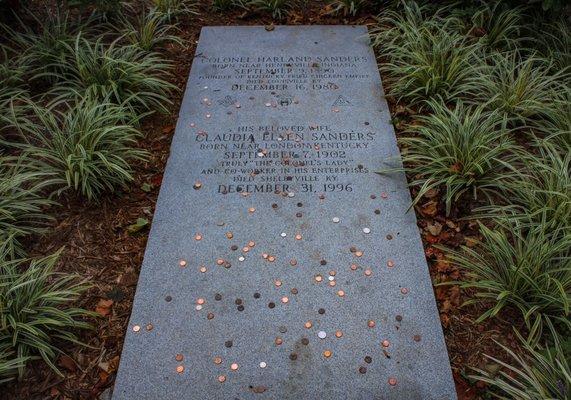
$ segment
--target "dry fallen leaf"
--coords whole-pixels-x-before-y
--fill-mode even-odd
[[[165,126],[162,131],[164,134],[168,134],[174,131],[175,127],[174,125],[167,125],[169,126]]]
[[[66,355],[62,355],[58,360],[58,365],[63,368],[71,372],[75,372],[77,370],[77,366],[72,358]]]
[[[110,314],[111,308],[113,304],[113,300],[104,299],[100,299],[96,306],[95,311],[102,316],[106,316]]]
[[[432,223],[434,224],[429,224],[427,225],[427,229],[430,233],[430,234],[434,236],[438,236],[441,232],[443,227],[442,224],[441,224],[437,222]]]
[[[468,236],[466,236],[464,237],[465,241],[467,247],[475,247],[479,242],[477,238]]]
[[[435,201],[429,201],[421,206],[421,213],[426,216],[432,216],[436,215],[437,211],[437,202]]]

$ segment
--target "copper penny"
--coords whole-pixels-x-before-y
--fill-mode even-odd
[[[175,360],[179,362],[183,361],[183,357],[184,358],[182,354],[176,354],[175,359]]]
[[[367,324],[368,326],[368,327],[372,328],[375,327],[376,323],[375,325],[375,321],[371,320],[369,320]]]
[[[323,353],[324,357],[326,358],[330,358],[332,356],[332,352],[329,350],[325,350]]]
[[[388,381],[389,385],[394,386],[398,385],[397,384],[397,379],[393,377],[390,377]]]
[[[180,374],[184,372],[184,366],[181,365],[176,367],[176,372]]]
[[[234,371],[238,370],[239,366],[237,363],[232,363],[230,367],[230,369]]]
[[[214,357],[214,359],[213,360],[215,364],[221,364],[222,362],[222,358],[220,357]]]
[[[226,377],[224,375],[220,375],[218,378],[218,380],[221,384],[222,383],[226,381]]]
[[[179,266],[181,267],[185,267],[187,265],[187,261],[183,259],[182,258],[179,262]]]

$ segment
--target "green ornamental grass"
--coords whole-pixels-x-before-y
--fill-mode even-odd
[[[544,57],[553,61],[553,72],[557,72],[567,70],[571,70],[571,28],[564,16],[561,20],[555,22],[549,21],[538,34],[535,31],[534,39],[535,47]],[[571,84],[571,74],[566,74],[567,85]]]
[[[295,5],[292,0],[246,0],[246,6],[255,10],[255,11],[266,12],[271,13],[272,17],[277,20],[283,20]]]
[[[345,16],[349,15],[354,16],[363,8],[370,2],[367,0],[334,0],[331,2],[332,8],[333,6],[332,12],[337,13],[341,13]]]
[[[569,362],[568,350],[564,349],[557,334],[552,328],[554,342],[553,346],[535,346],[525,341],[516,330],[516,334],[523,346],[522,354],[518,354],[508,347],[498,343],[511,359],[509,363],[491,356],[485,356],[490,360],[503,368],[497,375],[478,369],[479,375],[474,375],[470,377],[487,383],[490,390],[496,398],[508,400],[514,399],[525,400],[568,400],[571,396],[571,366]]]
[[[533,126],[536,128],[536,132],[540,133],[545,140],[563,154],[571,153],[571,85],[557,92],[557,97],[552,104],[552,106],[546,109],[541,117],[535,121]]]
[[[522,165],[508,178],[503,180],[504,190],[509,203],[489,205],[478,210],[482,217],[494,217],[514,220],[522,224],[529,226],[541,224],[546,228],[565,235],[571,234],[571,152],[563,153],[558,152],[552,146],[539,142],[536,147],[536,153],[521,152],[519,156]]]
[[[65,79],[65,69],[73,53],[73,45],[75,38],[75,32],[80,31],[86,26],[73,23],[69,14],[59,9],[43,18],[30,14],[37,26],[37,30],[32,30],[27,23],[20,22],[21,31],[17,31],[6,25],[2,25],[2,29],[6,32],[10,45],[13,49],[12,56],[16,58],[18,65],[25,69],[27,76],[34,80],[43,80],[51,84],[55,83],[59,80]]]
[[[394,11],[386,13],[380,21],[381,27],[373,32],[373,44],[388,61],[381,64],[381,70],[385,72],[389,94],[416,106],[424,106],[426,100],[440,98],[447,102],[464,96],[471,88],[472,77],[480,66],[479,47],[478,43],[470,43],[468,38],[454,31],[451,26],[458,23],[453,17],[446,20],[437,17],[423,20],[423,9],[412,4],[400,15]],[[388,24],[390,28],[383,28]]]
[[[171,104],[170,93],[177,88],[167,81],[171,64],[160,57],[157,53],[147,52],[134,45],[123,45],[117,40],[109,45],[105,44],[101,39],[92,42],[78,35],[70,52],[75,55],[67,70],[68,79],[60,85],[57,90],[64,97],[69,94],[84,97],[90,97],[101,102],[109,101],[131,108],[134,112],[160,110],[167,113],[167,104]]]
[[[467,272],[467,280],[455,283],[466,289],[475,289],[475,297],[465,304],[486,304],[487,310],[477,319],[477,323],[496,315],[503,309],[508,306],[519,312],[529,326],[536,324],[540,326],[546,321],[555,322],[571,328],[570,316],[571,290],[571,234],[562,227],[551,228],[545,221],[531,226],[525,225],[516,220],[509,219],[505,221],[499,220],[497,226],[492,229],[480,223],[480,231],[483,239],[476,248],[465,247],[461,250],[448,249],[450,260]]]
[[[470,21],[472,25],[470,32],[473,35],[478,37],[481,44],[488,50],[501,50],[514,49],[519,47],[524,39],[521,34],[525,27],[524,22],[524,8],[510,6],[500,1],[490,3],[485,3],[471,16]]]
[[[197,2],[193,0],[152,0],[153,11],[161,15],[163,19],[170,21],[177,18],[188,16],[193,14],[197,14],[196,8]]]
[[[151,51],[159,45],[167,43],[175,43],[182,44],[182,40],[176,36],[170,34],[176,27],[165,22],[161,14],[154,11],[138,16],[134,23],[128,20],[124,20],[123,36],[131,45],[135,45],[145,51]]]
[[[78,299],[88,286],[78,281],[77,276],[54,272],[54,267],[62,250],[50,256],[29,261],[22,260],[10,261],[0,255],[0,380],[10,379],[16,374],[22,377],[26,361],[33,359],[42,359],[55,371],[61,375],[55,363],[57,356],[65,352],[58,346],[64,342],[80,344],[74,330],[91,328],[84,318],[95,314],[82,309],[73,307],[69,304]]]
[[[87,98],[67,110],[61,111],[54,107],[49,109],[33,106],[35,123],[29,120],[17,126],[26,142],[20,145],[24,153],[41,162],[41,170],[52,175],[47,183],[53,186],[58,193],[70,189],[89,199],[95,199],[104,192],[126,187],[133,179],[132,162],[146,159],[146,152],[137,147],[137,139],[141,136],[139,131],[133,126],[137,121],[128,110],[115,104]]]
[[[46,182],[50,177],[48,172],[42,171],[29,167],[35,163],[32,159],[25,157],[16,158],[0,155],[0,245],[10,257],[22,256],[24,252],[21,240],[29,235],[42,233],[52,218],[47,213],[47,208],[55,204],[44,196]]]
[[[403,158],[413,179],[409,184],[420,188],[413,204],[416,204],[428,190],[442,188],[448,214],[453,203],[457,201],[465,194],[471,194],[475,199],[480,195],[490,198],[502,193],[504,180],[513,174],[515,161],[513,152],[517,149],[503,125],[501,115],[495,112],[484,111],[481,107],[471,108],[459,101],[452,110],[438,101],[431,101],[428,106],[435,112],[419,118],[419,124],[410,128],[410,133],[417,135],[399,139],[405,147],[403,154]]]
[[[529,125],[533,119],[550,112],[551,107],[556,100],[558,91],[564,90],[559,81],[561,74],[551,74],[551,65],[549,61],[532,56],[525,58],[517,51],[506,53],[497,53],[490,56],[486,67],[478,70],[474,78],[473,97],[477,104],[487,103],[489,110],[498,110],[510,124],[520,126]]]

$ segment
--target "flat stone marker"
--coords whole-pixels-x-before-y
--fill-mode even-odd
[[[261,27],[203,27],[185,94],[153,222],[114,391],[114,400],[153,399],[456,399],[449,362],[414,212],[407,212],[411,200],[403,173],[385,177],[374,172],[399,162],[399,155],[373,52],[368,45],[367,29],[361,26],[279,26],[272,29]]]

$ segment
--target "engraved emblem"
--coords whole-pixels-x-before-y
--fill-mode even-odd
[[[351,106],[352,104],[350,101],[343,96],[341,95],[339,95],[332,105],[332,107],[347,106]]]

